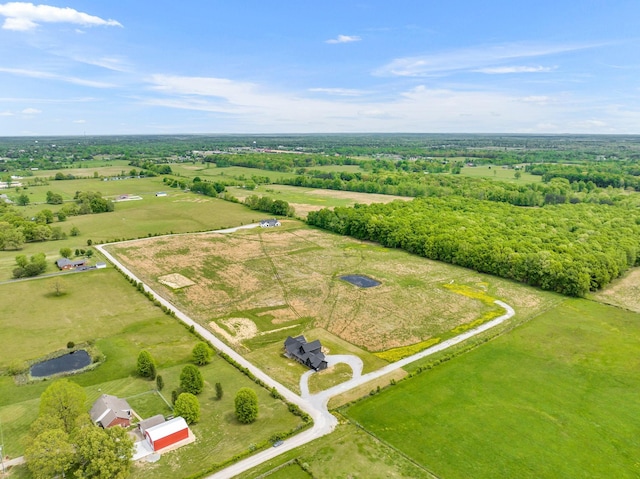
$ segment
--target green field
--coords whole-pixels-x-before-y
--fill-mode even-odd
[[[640,315],[585,300],[567,300],[561,304],[506,335],[430,371],[392,387],[347,409],[346,414],[382,440],[396,447],[443,478],[475,478],[516,477],[521,478],[638,477],[640,471],[638,431],[640,427],[640,378],[637,373],[640,362]]]
[[[191,359],[191,351],[198,340],[175,319],[165,314],[112,268],[54,278],[46,278],[2,285],[3,311],[0,322],[3,333],[3,353],[0,357],[0,368],[37,359],[53,352],[65,349],[67,341],[88,342],[106,359],[96,369],[72,376],[72,380],[84,387],[88,396],[87,411],[99,394],[108,393],[131,399],[132,406],[144,417],[159,413],[167,414],[171,411],[161,397],[154,393],[155,383],[135,377],[136,358],[140,350],[147,349],[158,362],[158,373],[163,376],[165,384],[164,397],[170,398],[172,389],[178,388],[180,371]],[[198,442],[165,456],[155,465],[135,466],[133,477],[185,477],[244,452],[253,444],[264,444],[273,433],[286,432],[301,425],[300,419],[290,414],[283,403],[272,398],[268,391],[256,385],[224,360],[217,358],[210,364],[201,368],[205,381],[205,389],[199,397],[202,410],[202,421],[192,428]],[[3,431],[6,455],[13,457],[23,454],[23,440],[38,411],[39,395],[51,383],[44,381],[18,386],[10,375],[1,375],[0,380],[0,419]],[[249,426],[241,425],[235,420],[233,402],[235,392],[242,387],[251,387],[258,393],[260,408],[259,421]],[[63,281],[63,296],[54,296],[52,285],[55,280]],[[221,382],[224,392],[222,400],[215,400],[215,382]]]
[[[376,479],[434,479],[433,475],[398,452],[377,440],[365,432],[350,424],[338,425],[335,432],[286,453],[251,470],[239,475],[237,479],[252,479],[260,477],[266,479],[312,478],[323,479],[355,479],[359,478]],[[287,465],[293,459],[305,466],[310,473],[306,477],[303,470],[297,464]],[[293,471],[287,476],[283,471]],[[286,465],[283,469],[279,469],[282,465]]]
[[[482,166],[468,167],[463,167],[461,173],[462,176],[477,177],[524,184],[527,183],[542,182],[542,177],[540,176],[532,175],[524,171],[524,166],[520,170],[521,176],[518,180],[514,177],[516,170],[512,168],[506,168],[499,165],[480,165]]]

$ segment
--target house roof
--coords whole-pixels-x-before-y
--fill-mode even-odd
[[[170,420],[149,428],[146,430],[146,434],[152,442],[154,442],[162,438],[184,429],[188,429],[188,426],[184,418],[180,417],[175,418]]]
[[[326,360],[324,355],[321,350],[322,346],[318,339],[308,343],[303,335],[294,338],[289,336],[285,341],[284,345],[286,351],[289,356],[293,357],[307,366],[317,370],[324,364],[326,368]]]
[[[99,397],[93,405],[90,412],[91,419],[95,422],[99,422],[105,425],[109,425],[115,418],[129,419],[130,417],[131,408],[126,400],[110,395],[104,394]]]
[[[142,433],[151,428],[165,422],[165,417],[161,414],[159,414],[143,420],[138,423],[138,426]]]
[[[84,259],[72,261],[67,258],[61,258],[56,261],[56,263],[59,268],[63,268],[65,266],[73,266],[75,267],[84,265],[87,261],[88,260]]]

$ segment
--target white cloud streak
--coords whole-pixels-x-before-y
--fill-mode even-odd
[[[313,92],[320,93],[324,93],[330,95],[340,96],[355,97],[365,95],[369,92],[362,90],[355,89],[335,88],[309,88],[308,91]]]
[[[501,67],[490,67],[474,70],[472,71],[481,73],[490,74],[507,74],[530,73],[539,73],[555,71],[556,67],[532,66],[503,66]]]
[[[6,30],[21,31],[28,31],[36,28],[43,23],[69,23],[88,27],[93,26],[117,26],[122,27],[121,23],[115,20],[111,19],[106,20],[71,8],[63,8],[46,5],[34,5],[33,3],[21,2],[11,2],[4,4],[0,4],[0,15],[6,17],[4,22],[2,28]]]
[[[504,62],[528,58],[541,57],[565,53],[596,47],[601,45],[583,44],[549,45],[513,44],[486,45],[413,57],[397,58],[375,71],[374,75],[383,76],[418,77],[440,75],[460,71],[480,71],[492,68],[518,68],[516,67],[504,67]],[[509,73],[505,71],[494,71],[494,73]]]
[[[339,35],[335,38],[326,40],[325,43],[330,44],[338,44],[356,42],[361,41],[361,37],[357,36],[341,35]]]
[[[55,80],[78,85],[83,86],[87,86],[97,88],[112,88],[116,86],[109,83],[83,79],[81,78],[65,76],[52,73],[33,70],[0,67],[0,72],[21,76],[33,78]]]

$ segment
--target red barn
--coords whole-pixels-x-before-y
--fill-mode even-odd
[[[189,437],[189,429],[185,420],[181,417],[177,417],[152,427],[145,430],[145,435],[147,438],[154,451],[156,451],[172,445]]]

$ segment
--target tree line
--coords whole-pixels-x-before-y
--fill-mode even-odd
[[[375,241],[387,247],[398,248],[431,259],[438,260],[525,283],[571,296],[584,296],[588,291],[600,289],[628,269],[639,264],[640,238],[640,213],[637,209],[590,204],[567,204],[547,206],[540,208],[521,208],[511,205],[455,196],[444,198],[417,198],[410,202],[397,201],[387,204],[358,205],[310,212],[307,219],[309,224],[357,239]]]

